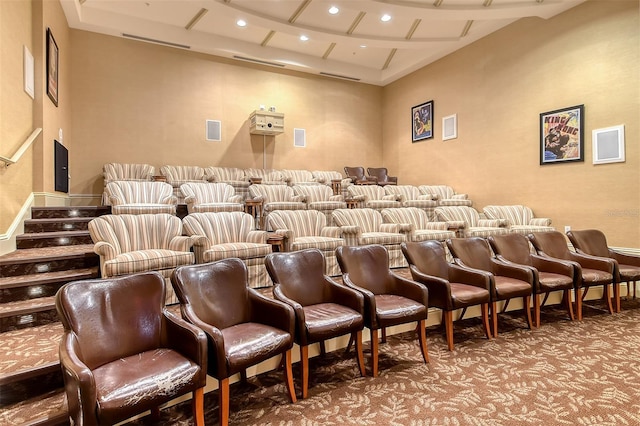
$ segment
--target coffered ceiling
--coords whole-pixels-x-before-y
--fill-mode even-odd
[[[330,76],[379,85],[385,85],[497,30],[522,18],[531,17],[547,19],[579,4],[585,0],[60,0],[69,25],[73,28],[171,46],[243,61],[251,61],[275,67]]]

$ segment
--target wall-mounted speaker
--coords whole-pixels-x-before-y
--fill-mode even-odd
[[[294,147],[306,147],[306,134],[305,129],[294,128]]]
[[[457,138],[457,113],[449,116],[443,117],[442,122],[442,137],[443,141],[446,140],[453,139]]]
[[[593,163],[598,164],[618,162],[625,162],[624,129],[624,125],[620,125],[607,128],[595,129],[592,132]]]
[[[206,140],[211,141],[221,141],[221,121],[217,120],[206,120]]]

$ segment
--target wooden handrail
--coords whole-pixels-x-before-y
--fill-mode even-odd
[[[38,136],[42,132],[42,128],[36,128],[32,133],[25,141],[15,154],[10,158],[5,157],[0,155],[0,161],[4,162],[5,166],[6,167],[17,162]]]

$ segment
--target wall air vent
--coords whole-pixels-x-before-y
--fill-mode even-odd
[[[354,81],[360,81],[361,79],[353,77],[345,76],[337,74],[330,73],[324,72],[320,72],[320,75],[337,78],[349,80]]]
[[[187,49],[191,49],[191,46],[175,43],[160,40],[139,36],[126,33],[122,33],[123,37],[135,40],[158,44],[178,48]]]
[[[256,59],[241,56],[235,55],[234,54],[233,58],[236,59],[255,63],[265,65],[280,67],[285,67],[285,65],[283,64]]]

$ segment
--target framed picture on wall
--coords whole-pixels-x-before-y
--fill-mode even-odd
[[[433,120],[434,110],[434,102],[432,100],[425,103],[412,107],[411,111],[412,119],[412,142],[417,142],[423,140],[434,138]]]
[[[556,163],[573,162],[584,161],[584,104],[570,107],[547,112],[540,114],[540,165]]]
[[[47,80],[46,84],[48,96],[57,107],[58,105],[58,80],[59,58],[59,53],[57,44],[49,27],[47,29],[46,59],[47,61]]]

